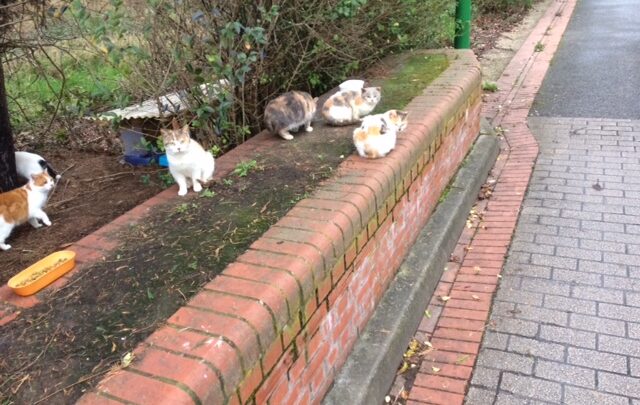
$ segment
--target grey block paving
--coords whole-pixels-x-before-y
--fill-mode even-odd
[[[640,121],[579,118],[530,118],[529,126],[539,142],[540,152],[524,202],[491,313],[491,322],[485,334],[467,397],[467,404],[526,404],[539,403],[596,405],[605,404],[640,405]]]

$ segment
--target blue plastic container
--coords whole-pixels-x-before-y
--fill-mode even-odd
[[[157,156],[157,162],[159,166],[164,167],[168,167],[168,160],[166,154],[161,154]]]
[[[146,155],[124,155],[124,161],[134,166],[146,166],[150,164],[154,161],[154,157],[151,153]]]

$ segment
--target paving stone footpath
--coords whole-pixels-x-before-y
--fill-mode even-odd
[[[628,30],[633,8],[632,1],[602,2],[554,1],[498,81],[500,92],[486,100],[484,115],[504,133],[502,153],[492,172],[493,197],[477,204],[473,219],[461,237],[434,296],[415,339],[432,343],[434,349],[424,357],[415,379],[408,383],[407,404],[613,404],[640,405],[640,92],[636,86],[619,85],[640,78],[635,64],[625,54],[640,54],[637,30]],[[589,83],[575,78],[594,77],[589,72],[618,75],[606,82]],[[614,15],[620,24],[603,24]],[[566,40],[559,41],[568,25]],[[547,72],[549,80],[541,83]]]

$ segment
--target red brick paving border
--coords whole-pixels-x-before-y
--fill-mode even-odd
[[[429,306],[430,318],[424,317],[415,338],[432,343],[434,350],[424,358],[409,394],[407,404],[421,404],[425,403],[449,405],[462,404],[470,381],[491,306],[493,295],[499,283],[500,275],[538,152],[538,146],[526,123],[529,111],[575,7],[576,0],[554,1],[507,67],[498,82],[499,92],[488,96],[483,107],[483,116],[489,119],[493,126],[501,129],[504,135],[500,156],[490,175],[497,180],[491,198],[475,205],[481,219],[463,231],[453,255],[457,259],[448,264]],[[544,50],[536,52],[537,43],[543,43]],[[450,297],[443,301],[441,297]]]

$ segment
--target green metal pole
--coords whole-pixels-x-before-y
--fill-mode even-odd
[[[456,18],[455,16],[456,27],[454,43],[454,47],[457,49],[469,49],[471,45],[470,35],[471,31],[471,0],[458,0],[456,8]]]

